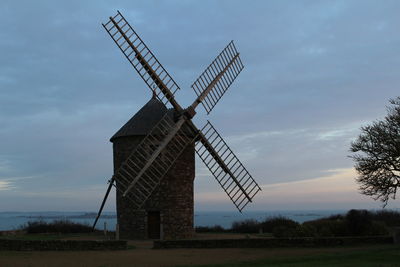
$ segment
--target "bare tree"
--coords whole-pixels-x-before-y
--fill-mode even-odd
[[[400,96],[395,99],[390,99],[390,104],[387,108],[387,116],[382,120],[374,121],[371,125],[365,126],[361,128],[361,133],[355,141],[351,143],[350,151],[356,154],[350,156],[355,162],[355,168],[359,175],[356,179],[362,194],[370,196],[383,202],[383,206],[386,206],[390,198],[395,199],[397,190],[400,185]]]

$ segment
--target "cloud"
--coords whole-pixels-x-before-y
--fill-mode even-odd
[[[33,176],[27,176],[13,177],[4,176],[0,177],[0,190],[11,190],[13,191],[18,189],[18,184],[22,181],[33,179],[36,181],[36,180],[41,177]]]
[[[97,212],[105,194],[107,183],[84,186],[64,188],[57,188],[54,190],[45,190],[41,189],[29,190],[30,191],[15,187],[10,188],[10,190],[4,190],[0,196],[0,210],[15,211],[90,211]],[[115,189],[112,189],[107,200],[104,210],[109,211],[115,211]],[[10,203],[10,199],[14,200]]]
[[[26,192],[28,191],[19,192],[20,195],[26,197],[40,197],[52,199],[56,198],[69,199],[83,199],[100,200],[102,196],[104,196],[107,185],[108,184],[101,184],[91,185],[79,188],[71,188],[55,191],[44,191]]]
[[[321,132],[317,135],[317,140],[323,140],[321,141],[328,140],[338,139],[346,136],[347,137],[354,137],[354,135],[359,129],[359,127],[353,127],[351,128],[343,129],[339,129]]]
[[[381,203],[377,202],[366,196],[362,195],[358,192],[358,186],[355,181],[356,173],[353,168],[344,169],[326,170],[326,175],[321,177],[281,183],[263,184],[261,186],[262,190],[254,197],[254,203],[250,203],[248,207],[251,210],[303,209],[336,209],[367,208],[381,208]],[[229,209],[235,208],[230,202],[223,190],[211,192],[200,192],[195,195],[198,209],[202,209],[207,207],[212,209],[212,205]],[[391,207],[398,205],[399,201],[390,202]]]
[[[11,182],[9,181],[0,180],[0,191],[9,190],[13,189],[14,188]]]
[[[301,198],[302,200],[307,199],[312,202],[318,196],[324,196],[324,198],[317,201],[333,201],[338,200],[335,195],[339,194],[348,193],[352,196],[356,196],[357,186],[354,179],[357,174],[353,168],[346,169],[326,170],[327,175],[321,177],[301,180],[288,182],[267,184],[261,184],[262,191],[256,197],[258,203],[264,203],[273,200],[273,202],[288,202],[288,195],[292,201],[296,204],[297,198]],[[226,197],[224,193],[218,192],[206,192],[204,193],[198,193],[197,198],[198,202],[211,202],[225,200]]]
[[[387,100],[398,95],[400,62],[398,50],[400,39],[398,32],[400,3],[389,0],[383,5],[374,1],[340,1],[330,2],[308,1],[253,1],[245,4],[240,1],[181,1],[165,2],[99,1],[95,4],[78,1],[5,1],[0,2],[0,50],[0,176],[6,189],[8,201],[24,207],[19,193],[32,192],[32,209],[36,208],[35,201],[50,208],[49,196],[39,201],[41,194],[48,192],[56,197],[58,192],[65,198],[57,203],[61,208],[79,204],[79,198],[85,207],[95,207],[98,201],[86,199],[85,192],[79,189],[105,183],[112,172],[112,146],[108,140],[151,96],[151,92],[135,72],[100,25],[119,9],[182,88],[175,98],[184,106],[192,103],[195,97],[190,85],[229,41],[234,39],[245,68],[208,117],[199,109],[194,121],[200,126],[209,119],[260,184],[288,183],[323,177],[329,169],[349,169],[353,164],[347,157],[349,143],[357,134],[358,127],[384,115]],[[195,192],[206,194],[214,192],[219,186],[199,161]],[[36,177],[31,179],[3,180],[8,177]]]
[[[353,192],[357,191],[357,186],[354,179],[357,175],[356,171],[352,168],[344,169],[326,170],[327,175],[321,177],[283,183],[277,183],[260,185],[262,189],[269,193],[279,194],[287,190],[291,196],[298,194],[300,195],[305,194],[307,195],[312,194],[338,193],[341,192]]]

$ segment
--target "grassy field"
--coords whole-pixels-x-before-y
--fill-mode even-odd
[[[152,267],[161,266],[204,266],[213,267],[274,266],[400,266],[400,246],[388,245],[324,248],[285,248],[263,249],[180,249],[158,250],[151,249],[149,242],[131,244],[138,248],[119,251],[34,251],[30,252],[6,251],[0,251],[0,266],[9,266],[18,267],[26,266],[37,267],[47,266],[58,267],[75,266],[99,267],[144,266]]]
[[[290,256],[288,257],[284,256],[270,257],[266,259],[236,263],[217,264],[205,265],[189,265],[192,267],[200,266],[205,267],[244,267],[279,266],[283,267],[288,266],[294,266],[298,267],[307,266],[361,266],[366,267],[371,266],[400,266],[400,246],[386,245],[387,246],[371,247],[366,247],[360,250],[352,250],[348,251],[345,249],[327,253],[317,253],[313,255],[301,256]],[[178,267],[186,267],[182,265]]]
[[[63,267],[70,266],[105,267],[128,266],[147,266],[151,267],[162,266],[177,266],[238,267],[251,266],[255,267],[262,266],[396,266],[400,266],[400,245],[367,245],[340,247],[318,248],[261,248],[255,249],[245,248],[215,249],[166,249],[156,250],[152,249],[152,241],[148,240],[128,241],[129,250],[115,251],[0,251],[0,267],[7,266],[19,267],[25,266],[38,267],[46,266]],[[10,236],[4,236],[0,238],[31,240],[51,240],[55,239],[74,240],[94,240],[105,239],[101,233],[93,234],[25,234]],[[198,239],[243,238],[247,235],[227,233],[220,234],[216,233],[204,233],[196,235]],[[259,235],[250,235],[255,239]]]

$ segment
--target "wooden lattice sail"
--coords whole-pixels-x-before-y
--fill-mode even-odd
[[[108,188],[93,227],[95,227],[111,188],[113,184],[132,204],[132,209],[136,210],[140,209],[155,190],[181,153],[190,143],[197,143],[196,148],[197,153],[239,211],[247,205],[261,189],[257,183],[209,121],[201,130],[196,127],[192,120],[195,115],[197,106],[201,103],[209,114],[244,67],[233,41],[229,43],[191,86],[198,96],[188,108],[183,109],[174,98],[174,94],[180,88],[177,84],[118,10],[116,15],[110,18],[103,26],[128,60],[160,101],[165,105],[171,105],[178,115],[172,117],[165,114],[151,131],[133,151],[110,179]],[[185,138],[181,136],[191,136],[191,138]]]

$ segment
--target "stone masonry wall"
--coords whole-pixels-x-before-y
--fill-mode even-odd
[[[73,250],[77,251],[90,250],[123,250],[127,249],[127,242],[125,241],[105,240],[107,241],[83,240],[27,240],[5,239],[0,239],[0,251],[4,250],[27,251],[68,251]]]
[[[129,200],[122,197],[122,193],[116,189],[117,219],[119,225],[120,239],[142,239],[146,238],[146,234],[145,223],[146,213],[144,210],[136,212],[134,212],[130,204]],[[144,137],[124,137],[118,139],[114,141],[113,147],[114,155],[114,173],[121,165],[143,138]],[[118,181],[117,186],[118,188]]]
[[[304,238],[248,238],[236,239],[192,240],[164,240],[154,241],[153,248],[159,249],[184,248],[267,248],[290,247],[321,247],[344,246],[354,245],[377,244],[393,244],[393,236],[374,236],[372,237],[348,237]]]
[[[193,184],[195,176],[195,158],[194,143],[186,148],[177,160],[174,165],[165,178],[165,183],[160,188],[160,193],[162,193],[161,217],[161,221],[163,229],[164,239],[179,239],[192,237],[194,233],[193,224],[193,208],[194,204],[193,193]]]
[[[147,238],[147,211],[160,211],[161,227],[162,238],[167,239],[176,239],[187,238],[193,236],[193,185],[195,174],[195,156],[194,143],[185,149],[160,184],[159,189],[155,191],[146,203],[144,209],[138,212],[133,212],[129,200],[123,198],[121,193],[117,190],[117,215],[120,232],[120,237],[124,239],[143,239]],[[124,137],[114,140],[114,171],[118,169],[119,167],[143,138],[143,136],[133,136],[129,137]]]

